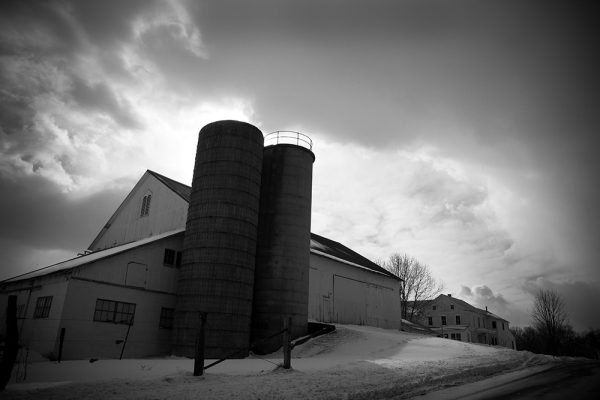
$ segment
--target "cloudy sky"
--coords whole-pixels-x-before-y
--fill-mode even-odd
[[[284,129],[299,130],[314,139],[313,232],[341,242],[372,259],[382,259],[394,252],[407,253],[429,266],[448,292],[507,318],[514,325],[528,325],[533,293],[539,288],[555,288],[567,301],[570,323],[578,330],[600,327],[599,156],[599,13],[584,3],[537,1],[204,1],[200,2],[148,1],[1,1],[0,23],[0,280],[68,258],[85,248],[147,168],[190,184],[198,130],[208,122],[221,119],[247,120],[265,132]]]

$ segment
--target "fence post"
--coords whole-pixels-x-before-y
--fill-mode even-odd
[[[12,370],[16,360],[18,351],[18,334],[16,310],[17,306],[17,296],[13,295],[8,296],[8,303],[6,315],[6,331],[5,346],[3,354],[0,360],[0,391],[4,390],[10,378]]]
[[[60,333],[59,345],[58,354],[58,363],[60,363],[62,359],[63,348],[66,329],[66,328],[62,327]]]
[[[284,317],[283,348],[283,357],[284,355],[283,368],[286,369],[290,369],[291,367],[291,317]]]
[[[204,371],[204,362],[205,332],[207,313],[201,311],[200,316],[200,322],[197,334],[196,341],[195,356],[194,363],[194,367],[193,376],[202,376]]]

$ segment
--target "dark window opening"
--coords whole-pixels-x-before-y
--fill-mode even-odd
[[[51,307],[52,299],[53,296],[48,296],[44,297],[39,297],[36,302],[36,306],[34,312],[33,318],[46,318],[49,316],[49,312]]]
[[[496,321],[492,321],[492,328],[495,329],[497,328],[497,325]]]
[[[435,305],[431,308],[434,310],[436,310],[436,306]]]
[[[456,315],[456,325],[460,325],[461,324],[461,320],[460,315]]]
[[[103,322],[110,322],[120,324],[133,324],[136,304],[102,299],[97,299],[94,315],[94,321]]]
[[[164,254],[163,264],[166,265],[174,265],[175,263],[176,255],[176,251],[172,249],[165,249]]]
[[[452,333],[451,335],[451,339],[460,341],[462,340],[461,335],[461,333]]]
[[[159,325],[159,327],[168,329],[172,329],[173,327],[174,315],[174,309],[172,308],[166,308],[162,307],[161,310]]]
[[[442,325],[446,325],[446,316],[441,316],[441,323]]]
[[[429,316],[431,317],[428,317],[428,325],[431,325],[429,326],[433,325],[433,317]]]
[[[454,305],[450,305],[450,309],[454,310]]]

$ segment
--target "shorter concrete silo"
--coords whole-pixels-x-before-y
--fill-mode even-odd
[[[312,182],[312,170],[315,157],[312,151],[312,141],[306,136],[296,132],[275,132],[265,137],[261,190],[259,223],[255,273],[255,284],[252,323],[252,343],[256,342],[273,335],[282,330],[284,317],[291,317],[291,332],[293,338],[306,334],[308,315],[309,266]],[[276,350],[282,343],[281,336],[261,342],[253,347],[254,352],[265,354]]]
[[[205,344],[205,356],[209,358],[222,357],[239,350],[238,357],[246,357],[249,346],[259,206],[261,174],[263,157],[263,136],[260,130],[249,124],[236,121],[217,121],[202,128],[199,135],[183,250],[182,262],[178,280],[178,292],[175,313],[173,337],[173,352],[178,355],[193,356],[200,312],[207,313]]]

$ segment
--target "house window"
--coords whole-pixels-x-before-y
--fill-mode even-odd
[[[454,305],[450,305],[450,309],[453,310],[454,310]]]
[[[433,308],[431,309],[436,310],[436,306],[435,305],[431,307]]]
[[[161,310],[159,325],[159,327],[168,329],[172,329],[173,327],[174,313],[174,309],[172,308],[164,308],[164,306]]]
[[[140,217],[147,216],[149,215],[149,212],[152,194],[148,194],[147,195],[143,197],[140,215]]]
[[[134,317],[136,304],[102,299],[97,299],[94,315],[94,321],[103,322],[110,322],[120,324],[133,324],[133,319]]]
[[[502,330],[505,330],[505,326],[503,321],[502,324]]]
[[[462,340],[461,337],[461,333],[451,333],[450,339],[451,337],[451,339],[460,341]]]
[[[495,329],[497,328],[497,325],[496,321],[492,321],[492,328]]]
[[[433,317],[429,316],[428,319],[428,325],[432,326],[433,324]]]
[[[47,296],[45,297],[39,297],[36,302],[36,306],[34,312],[33,318],[46,318],[48,317],[51,306],[52,300],[52,296]]]
[[[442,325],[446,325],[446,316],[441,316],[441,323]]]
[[[461,324],[461,320],[460,315],[456,315],[455,322],[456,320],[456,325],[460,325]]]
[[[166,265],[173,265],[175,264],[176,256],[176,251],[172,249],[165,249],[164,254],[163,264]]]
[[[481,320],[482,319],[478,318],[478,328],[482,327],[481,326]]]

